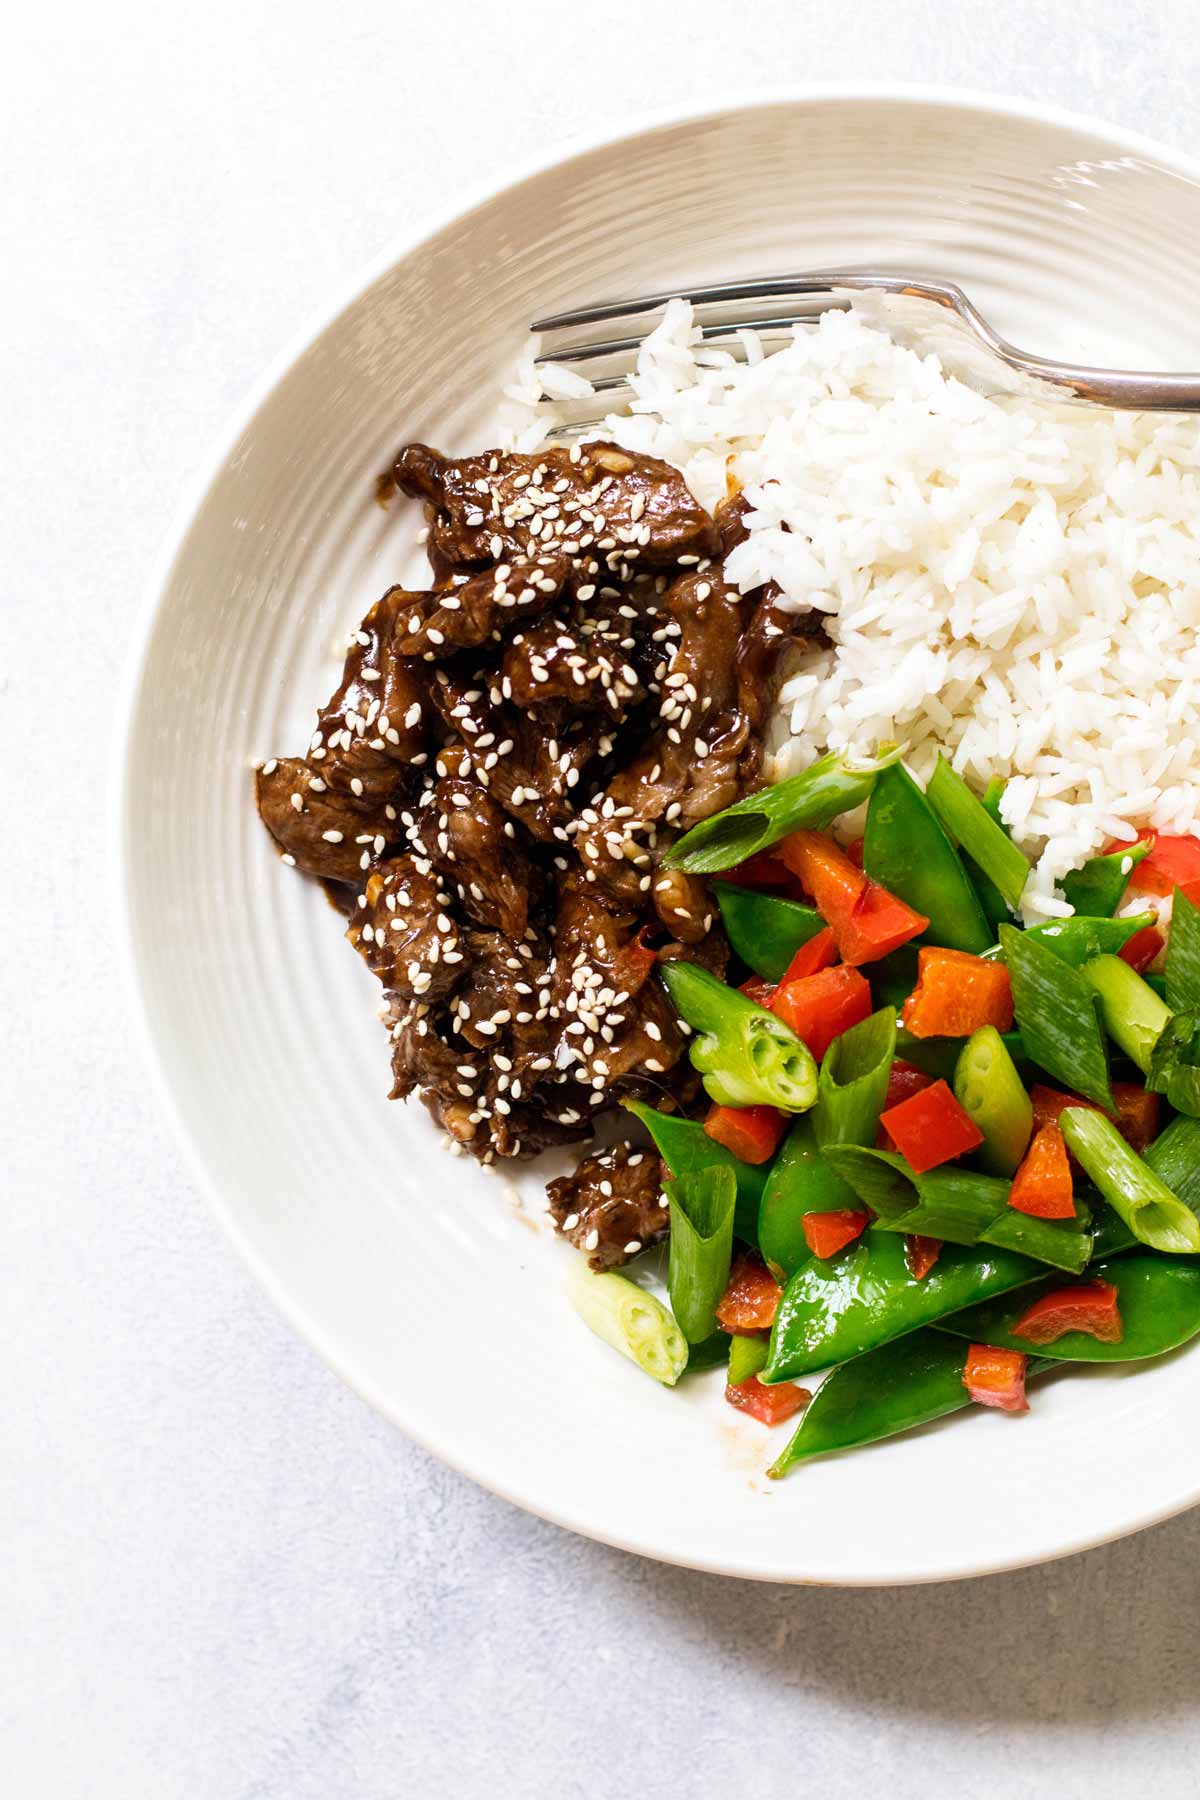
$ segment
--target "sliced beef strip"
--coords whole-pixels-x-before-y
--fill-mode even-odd
[[[558,1229],[576,1246],[588,1253],[589,1267],[598,1272],[618,1267],[668,1233],[668,1210],[662,1188],[663,1169],[661,1159],[651,1150],[623,1143],[584,1158],[573,1174],[548,1183],[550,1212]]]
[[[364,868],[389,852],[401,835],[397,808],[388,801],[360,799],[343,790],[329,790],[322,772],[323,764],[283,757],[269,761],[256,772],[256,796],[260,818],[284,855],[305,873],[334,882],[358,884],[363,878]],[[390,792],[399,787],[398,777],[393,777]]]
[[[558,1022],[560,1034],[554,1049],[555,1067],[572,1073],[598,1096],[619,1092],[629,1079],[655,1084],[679,1061],[685,1044],[676,1017],[660,983],[652,977],[657,956],[645,942],[638,911],[619,914],[600,904],[594,892],[573,871],[560,880],[551,994],[552,1015]]]
[[[569,558],[558,554],[534,558],[521,557],[470,576],[460,584],[428,592],[392,591],[398,595],[396,645],[401,654],[429,661],[444,661],[461,650],[478,648],[522,621],[535,621],[558,601],[573,567]]]
[[[404,1000],[432,1003],[455,987],[462,978],[464,957],[461,933],[451,911],[452,902],[437,874],[412,856],[396,857],[371,871],[346,935],[387,989]]]
[[[663,680],[658,724],[637,756],[611,780],[601,805],[584,812],[575,845],[601,892],[622,904],[634,904],[651,888],[650,875],[658,859],[660,825],[673,828],[664,839],[719,810],[737,797],[738,762],[749,738],[749,723],[739,711],[736,666],[737,649],[751,605],[715,571],[683,575],[668,588],[664,607],[675,630]]]
[[[442,669],[430,694],[447,727],[463,741],[445,746],[436,759],[439,774],[475,779],[538,841],[566,843],[566,828],[574,815],[572,800],[583,770],[603,751],[606,727],[592,716],[579,717],[561,726],[541,721],[503,702],[499,689],[488,687],[486,676],[461,674]]]
[[[420,443],[402,449],[393,468],[398,488],[427,502],[430,525],[429,551],[436,571],[478,568],[516,556],[558,551],[579,558],[584,587],[591,576],[638,567],[668,567],[688,557],[709,558],[719,550],[719,535],[711,517],[692,496],[677,469],[659,459],[630,452],[604,441],[571,448],[555,447],[529,454],[494,452],[453,460]]]
[[[398,649],[397,633],[406,594],[403,589],[392,588],[370,609],[352,638],[339,687],[319,716],[308,754],[310,761],[324,763],[322,774],[331,787],[352,789],[356,780],[368,789],[394,778],[397,766],[409,766],[426,748],[430,719],[427,703],[427,675]]]
[[[500,667],[502,697],[523,710],[561,703],[572,710],[600,708],[610,724],[619,724],[646,696],[648,684],[637,653],[646,615],[639,621],[632,605],[617,591],[603,601],[580,602],[571,617],[549,616],[518,632],[509,642]]]
[[[449,775],[437,783],[433,804],[435,817],[425,836],[433,841],[429,853],[438,871],[453,885],[464,910],[479,924],[493,928],[511,939],[522,939],[528,924],[531,900],[536,906],[542,879],[517,842],[515,829],[495,800],[475,781]]]

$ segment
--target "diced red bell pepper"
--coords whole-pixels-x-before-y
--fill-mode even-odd
[[[1186,887],[1200,882],[1200,837],[1192,835],[1174,835],[1142,830],[1135,841],[1139,843],[1151,840],[1154,846],[1133,871],[1130,886],[1135,891],[1153,892],[1163,895],[1170,894],[1178,886]],[[1129,840],[1113,840],[1107,848],[1107,854],[1130,848]]]
[[[904,1241],[906,1263],[910,1273],[915,1280],[922,1281],[937,1262],[944,1242],[938,1238],[919,1234],[906,1234]]]
[[[885,1107],[889,1108],[932,1085],[935,1077],[898,1058],[893,1060],[889,1074],[885,1103]]]
[[[813,975],[831,966],[836,962],[838,953],[833,931],[828,925],[799,947],[782,978],[781,985]]]
[[[870,880],[835,843],[818,832],[802,830],[792,834],[778,846],[778,852],[799,880],[832,930],[844,963],[856,966],[883,956],[926,929],[929,921],[876,883]]]
[[[972,1400],[979,1404],[1015,1413],[1028,1411],[1025,1389],[1027,1357],[1024,1353],[987,1345],[973,1344],[968,1347],[962,1380]]]
[[[823,1212],[812,1212],[802,1215],[801,1224],[805,1239],[812,1254],[821,1259],[832,1257],[859,1237],[869,1222],[869,1214],[864,1210],[846,1208]]]
[[[1116,1286],[1099,1278],[1086,1283],[1052,1290],[1036,1299],[1012,1326],[1012,1333],[1038,1346],[1049,1345],[1068,1332],[1075,1331],[1087,1333],[1101,1342],[1114,1343],[1122,1341],[1123,1323],[1119,1309],[1119,1294]]]
[[[1161,932],[1154,925],[1147,925],[1132,935],[1119,950],[1118,955],[1138,973],[1143,973],[1155,960],[1165,941]]]
[[[790,871],[781,860],[770,852],[761,852],[747,859],[742,863],[722,873],[721,879],[746,888],[794,894],[798,885]]]
[[[1058,1124],[1051,1121],[1037,1130],[1015,1175],[1009,1192],[1009,1206],[1029,1216],[1045,1219],[1064,1219],[1075,1217],[1072,1179],[1066,1144]]]
[[[725,1398],[730,1405],[749,1414],[764,1424],[771,1426],[784,1422],[810,1402],[811,1392],[787,1381],[766,1386],[754,1375],[743,1382],[726,1385]]]
[[[781,1286],[757,1254],[747,1253],[738,1256],[734,1262],[726,1290],[716,1309],[716,1321],[727,1333],[742,1334],[771,1328],[782,1292]]]
[[[939,1080],[882,1113],[881,1124],[915,1173],[922,1173],[976,1149],[983,1141],[983,1135],[957,1100],[946,1082]]]
[[[769,1009],[771,999],[776,991],[777,985],[757,975],[751,975],[740,987],[739,991],[758,1005]]]
[[[739,1108],[713,1105],[703,1128],[709,1137],[726,1148],[742,1162],[755,1165],[767,1162],[774,1154],[789,1121],[784,1113],[768,1105],[756,1105]]]
[[[839,965],[778,987],[770,1003],[770,1009],[806,1043],[814,1058],[820,1061],[835,1038],[870,1015],[872,1004],[869,983],[859,971],[846,965]]]
[[[918,954],[918,985],[902,1007],[901,1024],[916,1037],[944,1036],[965,1038],[986,1025],[1006,1033],[1013,1025],[1013,1008],[1010,977],[1005,965],[949,948],[933,946],[921,948]]]
[[[845,845],[845,852],[850,861],[859,869],[864,869],[865,838],[860,837]]]
[[[843,960],[852,965],[869,963],[887,955],[924,931],[930,921],[879,884],[869,878],[852,911],[849,923],[839,938]]]
[[[1109,1115],[1131,1147],[1140,1155],[1159,1133],[1162,1099],[1135,1082],[1111,1082],[1117,1113]],[[1101,1111],[1093,1102],[1078,1095],[1053,1089],[1043,1084],[1037,1084],[1029,1091],[1033,1107],[1035,1131],[1058,1120],[1066,1107],[1085,1107]]]

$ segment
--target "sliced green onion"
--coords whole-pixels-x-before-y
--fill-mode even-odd
[[[659,972],[675,1008],[696,1034],[689,1054],[710,1098],[719,1104],[737,1107],[764,1104],[792,1112],[806,1111],[815,1103],[817,1092],[817,1067],[807,1045],[778,1018],[693,963],[673,959],[659,965]]]
[[[1144,1159],[1155,1174],[1189,1209],[1200,1214],[1200,1120],[1186,1117],[1173,1119],[1146,1150]]]
[[[991,1174],[1013,1176],[1028,1146],[1033,1126],[1033,1106],[999,1032],[991,1025],[977,1030],[968,1040],[959,1057],[954,1078],[955,1097],[985,1137],[977,1154],[982,1167]]]
[[[869,803],[864,838],[864,868],[869,875],[930,921],[923,940],[978,954],[991,947],[992,934],[973,886],[954,845],[919,785],[899,762],[880,773]]]
[[[1127,963],[1114,955],[1102,955],[1085,964],[1080,973],[1098,997],[1104,1025],[1109,1035],[1145,1074],[1149,1072],[1152,1052],[1171,1015],[1168,1007]],[[1098,1097],[1077,1082],[1072,1085],[1090,1099]]]
[[[714,1166],[728,1166],[734,1171],[738,1193],[734,1226],[735,1234],[751,1245],[756,1242],[760,1203],[768,1167],[743,1164],[731,1151],[708,1136],[701,1123],[658,1111],[638,1101],[624,1100],[621,1104],[645,1125],[670,1173],[677,1176]]]
[[[1154,914],[1148,912],[1135,917],[1105,918],[1080,915],[1027,928],[1022,935],[1026,940],[1034,940],[1052,951],[1062,961],[1076,968],[1100,955],[1118,953],[1137,932],[1154,922]],[[985,952],[983,960],[1003,960],[1003,949],[998,943]]]
[[[1125,1222],[1137,1240],[1171,1255],[1200,1252],[1200,1219],[1166,1186],[1150,1165],[1131,1149],[1109,1118],[1090,1109],[1070,1107],[1061,1112],[1060,1125],[1067,1145],[1101,1194]]]
[[[688,1364],[688,1346],[684,1335],[666,1307],[658,1299],[627,1278],[614,1272],[593,1273],[582,1257],[577,1260],[569,1291],[577,1312],[593,1332],[662,1384],[673,1386]]]
[[[1107,1052],[1098,1020],[1094,992],[1083,971],[1073,969],[1030,934],[1003,925],[1000,929],[1001,945],[1011,978],[1015,1014],[1028,1058],[1063,1084],[1110,1111],[1116,1110],[1109,1085]]]
[[[674,1316],[689,1343],[700,1343],[716,1329],[716,1308],[728,1284],[737,1185],[732,1169],[716,1166],[666,1181],[670,1222],[668,1291]]]
[[[827,1160],[876,1214],[875,1230],[937,1237],[964,1246],[991,1244],[1076,1273],[1087,1265],[1092,1241],[1082,1219],[1060,1222],[1031,1219],[1008,1206],[1009,1182],[963,1168],[944,1167],[917,1176],[899,1155],[863,1147],[831,1146],[825,1152]]]
[[[1108,854],[1090,859],[1078,870],[1066,875],[1060,884],[1065,898],[1078,914],[1111,917],[1120,903],[1133,870],[1153,848],[1153,840],[1128,845]]]
[[[830,753],[802,773],[746,797],[720,813],[696,825],[672,846],[663,861],[691,873],[714,874],[740,863],[800,829],[823,829],[842,813],[854,809],[868,799],[879,771],[901,754],[898,749],[872,763],[855,766],[841,753]]]
[[[771,982],[779,982],[799,948],[825,928],[825,921],[819,912],[796,901],[722,882],[713,882],[712,888],[717,900],[725,933],[736,955],[758,975]]]
[[[769,1350],[769,1338],[765,1336],[734,1335],[730,1342],[728,1364],[728,1380],[730,1385],[736,1386],[760,1373],[765,1366]]]
[[[940,755],[926,788],[927,799],[947,832],[993,884],[1010,910],[1017,907],[1030,874],[1030,863],[946,759]]]
[[[1200,911],[1180,888],[1176,888],[1173,900],[1165,968],[1167,1001],[1175,1011],[1200,1012]]]
[[[818,1096],[813,1118],[817,1144],[873,1144],[885,1102],[896,1040],[896,1014],[892,1007],[883,1007],[833,1040],[821,1064],[818,1079]]]
[[[1163,1094],[1177,1112],[1200,1118],[1200,1020],[1194,1012],[1170,1015],[1151,1052],[1146,1085],[1151,1091]]]

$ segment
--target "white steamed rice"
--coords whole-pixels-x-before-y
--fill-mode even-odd
[[[1114,836],[1132,837],[1140,825],[1187,833],[1200,821],[1200,426],[1187,419],[988,399],[849,313],[832,312],[772,355],[747,333],[747,362],[699,345],[687,304],[675,301],[640,355],[631,412],[607,419],[603,434],[677,464],[699,500],[713,507],[735,479],[751,501],[750,538],[728,558],[727,571],[745,592],[773,578],[789,607],[821,611],[835,648],[800,658],[783,687],[772,743],[776,779],[803,767],[829,747],[869,754],[879,742],[903,741],[913,772],[924,778],[941,748],[977,789],[994,775],[1008,780],[1002,814],[1036,865],[1023,905],[1028,920],[1068,913],[1055,881]],[[509,441],[527,448],[540,443],[550,417],[528,360],[510,390]],[[575,374],[558,369],[541,383],[551,401],[588,392]]]

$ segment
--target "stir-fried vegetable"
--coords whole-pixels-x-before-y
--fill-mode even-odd
[[[1001,945],[1011,978],[1015,1016],[1029,1057],[1040,1067],[1106,1109],[1112,1109],[1107,1053],[1096,1014],[1094,990],[1084,972],[1069,967],[1041,942],[1010,927],[1001,927]],[[1132,981],[1139,979],[1126,969]]]
[[[1033,1107],[999,1031],[989,1024],[974,1032],[960,1054],[955,1070],[954,1089],[956,1098],[983,1137],[979,1149],[980,1165],[991,1174],[1013,1175],[1028,1147],[1033,1125]]]
[[[1172,908],[1170,935],[1165,968],[1167,1004],[1177,1012],[1200,1012],[1200,911],[1187,894],[1180,890],[1175,895]]]
[[[735,1107],[766,1105],[794,1112],[807,1110],[816,1100],[817,1070],[809,1049],[778,1017],[723,984],[707,971],[684,961],[670,961],[661,965],[662,980],[677,1011],[696,1034],[690,1050],[692,1064],[701,1075],[707,1094],[720,1105]]]
[[[1103,955],[1083,965],[1081,974],[1097,996],[1105,1028],[1112,1039],[1144,1073],[1148,1072],[1154,1047],[1170,1017],[1170,1010],[1138,974],[1117,956]],[[1092,1098],[1100,1097],[1077,1081],[1077,1085]]]
[[[1200,1334],[1200,1265],[1187,1258],[1164,1258],[1139,1249],[1135,1253],[1099,1263],[1080,1286],[1064,1289],[1054,1277],[1014,1296],[971,1308],[944,1322],[938,1329],[954,1335],[1011,1348],[1038,1348],[1042,1356],[1056,1360],[1094,1362],[1134,1361],[1161,1355]]]
[[[870,1015],[872,1001],[869,984],[859,970],[845,965],[838,965],[781,985],[770,1000],[771,1009],[807,1047],[815,1061],[820,1062],[836,1038]]]
[[[680,1327],[660,1301],[628,1278],[615,1272],[593,1273],[581,1259],[576,1264],[570,1296],[588,1328],[664,1385],[673,1386],[688,1364],[688,1344]]]
[[[989,948],[994,938],[973,885],[952,842],[922,790],[899,762],[880,772],[869,802],[864,843],[864,867],[870,876],[928,920],[927,941],[978,954]]]
[[[940,756],[926,788],[927,799],[946,831],[992,883],[1010,909],[1015,909],[1019,903],[1030,872],[1029,862],[945,758]]]
[[[888,765],[887,757],[866,766],[854,766],[841,754],[831,753],[802,773],[770,787],[762,789],[692,828],[667,852],[666,863],[690,873],[711,874],[732,868],[800,829],[822,829],[842,813],[853,809],[869,798],[880,769]]]
[[[1068,874],[1061,883],[1064,896],[1077,914],[1111,918],[1123,897],[1133,871],[1152,849],[1152,839],[1090,859],[1078,870]]]
[[[1169,1254],[1200,1253],[1200,1220],[1166,1185],[1149,1163],[1136,1155],[1106,1116],[1091,1109],[1069,1108],[1061,1115],[1061,1127],[1066,1143],[1092,1181],[1138,1241]]]
[[[1053,952],[1058,958],[1076,968],[1102,954],[1117,954],[1144,929],[1152,924],[1154,915],[1146,913],[1135,917],[1113,918],[1077,916],[1030,927],[1022,935],[1023,941],[1035,941]],[[1003,960],[1003,947],[998,943],[985,952],[985,960]]]
[[[736,1236],[749,1243],[756,1241],[760,1203],[767,1175],[764,1167],[750,1165],[738,1159],[726,1148],[708,1135],[701,1124],[673,1114],[659,1112],[640,1102],[624,1101],[625,1108],[646,1126],[656,1147],[671,1174],[677,1179],[714,1166],[727,1166],[733,1170],[737,1187],[734,1231]]]
[[[712,888],[720,910],[722,923],[732,948],[746,965],[767,980],[776,983],[782,979],[798,949],[806,942],[827,928],[819,912],[793,900],[736,886],[727,882],[713,882]]]
[[[667,1181],[670,1223],[668,1291],[674,1316],[689,1343],[700,1343],[716,1330],[716,1308],[726,1289],[731,1264],[736,1178],[729,1167],[714,1167]]]

